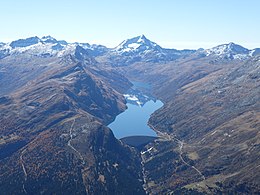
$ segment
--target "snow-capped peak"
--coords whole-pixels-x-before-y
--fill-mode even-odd
[[[208,49],[205,51],[209,54],[223,55],[224,54],[248,54],[249,50],[243,47],[232,42],[228,43],[230,44],[225,44],[219,45],[210,49]]]
[[[205,51],[207,56],[212,56],[210,55],[218,56],[223,58],[238,59],[244,59],[248,57],[249,55],[250,50],[247,49],[239,45],[232,42],[229,42],[231,43],[219,45],[210,49],[206,49]]]
[[[121,43],[115,48],[112,50],[120,53],[131,52],[138,52],[148,50],[157,50],[161,49],[161,47],[155,43],[146,38],[144,35],[142,35],[129,39],[125,40]]]
[[[15,41],[13,41],[10,43],[0,45],[0,58],[3,58],[9,55],[17,55],[24,54],[43,57],[49,57],[54,56],[61,57],[70,54],[77,54],[77,57],[82,56],[87,56],[85,51],[82,47],[82,50],[76,47],[80,44],[73,43],[69,44],[67,42],[63,41],[58,41],[54,38],[50,36],[43,36],[42,38],[38,38],[37,36],[28,38],[24,39],[20,39]]]

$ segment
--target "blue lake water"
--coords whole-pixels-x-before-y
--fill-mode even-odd
[[[116,138],[120,139],[121,138],[131,136],[137,136],[135,135],[142,136],[156,136],[156,134],[147,124],[151,114],[158,109],[163,106],[162,102],[158,100],[156,101],[150,100],[141,106],[137,104],[127,103],[127,105],[128,109],[124,112],[120,114],[116,117],[115,121],[111,123],[108,127],[112,130]]]

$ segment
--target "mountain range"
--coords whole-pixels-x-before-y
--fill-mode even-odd
[[[164,62],[171,61],[193,54],[220,57],[218,58],[239,59],[246,59],[259,54],[260,48],[250,50],[234,43],[223,44],[209,49],[202,49],[194,50],[184,49],[186,50],[168,49],[164,48],[146,38],[144,34],[124,41],[114,48],[110,48],[100,45],[91,45],[87,43],[68,43],[62,40],[59,41],[50,36],[45,36],[41,38],[33,37],[17,40],[10,43],[1,43],[0,48],[0,58],[3,58],[9,55],[17,55],[23,53],[30,55],[45,57],[57,56],[58,57],[68,54],[76,50],[81,50],[82,53],[78,52],[78,55],[88,55],[94,57],[104,57],[105,56],[110,59],[113,63],[119,61],[119,66],[128,65],[137,62]]]
[[[260,113],[259,95],[260,91],[260,49],[247,49],[234,43],[223,44],[209,49],[188,50],[165,49],[141,35],[124,41],[114,48],[84,43],[69,43],[63,40],[58,40],[50,36],[26,38],[0,44],[0,191],[5,194],[211,194],[256,194],[260,192]],[[114,121],[115,117],[126,109],[125,93],[132,85],[131,81],[145,82],[152,86],[144,91],[162,101],[164,106],[151,115],[148,124],[159,136],[141,148],[131,147],[121,140],[117,140],[107,125]]]

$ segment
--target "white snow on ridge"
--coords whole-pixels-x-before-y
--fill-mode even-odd
[[[137,42],[140,43],[144,43],[144,35],[141,35],[138,40]]]
[[[235,54],[237,55],[233,55],[234,59],[240,59],[241,60],[246,59],[251,55],[249,54],[250,55],[244,54]]]
[[[230,48],[229,43],[228,45],[224,44],[225,45],[220,45],[216,47],[214,47],[210,49],[208,49],[206,50],[207,56],[211,54],[220,55],[224,55],[224,54],[232,52],[232,50]]]
[[[157,50],[159,47],[156,43],[152,42],[149,40],[143,35],[140,36],[125,40],[112,50],[114,52],[121,54],[131,52],[139,52],[139,49],[141,49],[140,52],[143,53],[147,53],[147,51],[150,51]]]
[[[133,43],[131,44],[129,44],[128,47],[135,50],[136,49],[141,46],[141,44]]]
[[[65,44],[54,42],[42,42],[45,40],[50,40],[49,36],[45,38],[43,38],[42,41],[39,42],[35,44],[24,47],[17,47],[13,48],[9,45],[12,43],[8,43],[0,47],[0,52],[7,51],[4,53],[8,53],[12,55],[22,54],[25,53],[29,55],[42,56],[46,55],[53,56],[61,57],[65,55],[70,54],[75,50],[78,45],[82,46],[81,45],[81,44],[76,43],[72,43],[64,45]],[[55,49],[53,48],[57,47],[60,49]],[[54,38],[51,39],[55,40]]]
[[[233,59],[245,60],[246,59],[251,56],[253,56],[255,49],[253,50],[249,50],[239,45],[235,44],[231,42],[232,43],[220,45],[209,49],[204,50],[204,51],[207,57],[208,56],[213,55],[223,57],[227,57]]]
[[[50,54],[55,53],[53,49],[52,48],[53,44],[47,43],[48,44],[44,44],[40,42],[39,43],[25,47],[18,47],[11,49],[11,54],[16,53],[23,53],[28,52],[28,54],[37,55],[37,54],[50,53]]]
[[[70,54],[74,49],[75,51],[75,49],[77,46],[78,45],[73,43],[71,44],[66,45],[62,51],[57,52],[57,56],[60,57],[64,56],[65,55]]]

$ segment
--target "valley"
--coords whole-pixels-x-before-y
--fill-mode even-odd
[[[37,193],[48,194],[257,194],[260,190],[260,106],[259,102],[260,86],[260,58],[258,48],[250,50],[234,43],[223,44],[209,49],[188,50],[165,49],[141,35],[124,41],[114,48],[84,43],[69,43],[57,40],[51,36],[27,38],[1,44],[0,50],[0,191],[6,194],[33,194]],[[126,121],[134,124],[138,123],[128,115],[116,132],[111,125],[122,115],[128,111],[127,107],[134,110],[131,115],[141,119],[142,123],[150,127],[144,139],[137,126],[127,129]],[[138,116],[137,108],[143,109]],[[128,139],[118,139],[130,135]],[[147,105],[147,112],[143,115]]]

